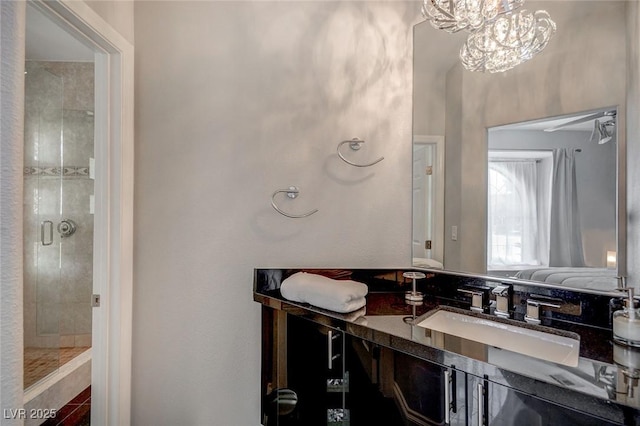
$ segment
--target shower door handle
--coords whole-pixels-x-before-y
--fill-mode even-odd
[[[43,246],[47,246],[52,244],[53,242],[53,222],[49,220],[46,220],[41,222],[41,242]],[[46,232],[45,230],[47,226],[48,224],[49,226],[49,230],[48,241],[45,241],[45,236]]]

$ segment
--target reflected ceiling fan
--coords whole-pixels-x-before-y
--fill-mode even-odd
[[[615,134],[616,116],[616,110],[611,110],[609,111],[604,111],[592,114],[563,123],[544,129],[547,132],[551,132],[563,129],[583,123],[594,121],[594,126],[589,141],[594,140],[594,136],[597,136],[598,144],[604,144],[610,141]],[[606,118],[606,120],[599,120],[602,118]]]

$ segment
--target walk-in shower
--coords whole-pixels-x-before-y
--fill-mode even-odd
[[[25,388],[30,386],[91,346],[91,308],[93,248],[93,236],[91,159],[93,154],[93,63],[47,62],[32,61],[26,63],[25,90],[24,238],[24,260]]]
[[[24,224],[24,298],[25,388],[30,386],[91,346],[91,306],[93,250],[93,218],[92,203],[93,185],[91,161],[93,157],[93,82],[93,63],[28,61],[26,65],[25,87]]]

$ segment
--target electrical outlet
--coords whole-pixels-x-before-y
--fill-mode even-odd
[[[451,237],[452,241],[457,241],[458,237],[458,227],[456,226],[452,226],[451,229]]]

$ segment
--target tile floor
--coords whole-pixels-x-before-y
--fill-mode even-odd
[[[42,426],[90,426],[91,387],[87,387],[86,389],[73,399],[66,405],[58,411],[55,418],[47,420]]]

